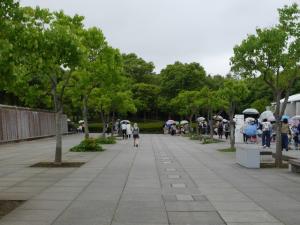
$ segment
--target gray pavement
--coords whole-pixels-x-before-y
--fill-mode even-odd
[[[78,143],[83,137],[78,135],[64,136],[64,160],[69,161],[84,161],[88,163],[79,168],[31,168],[27,166],[40,161],[48,161],[54,159],[54,139],[46,139],[15,144],[0,145],[0,200],[27,200],[25,203],[0,220],[0,225],[158,225],[221,225],[225,224],[234,225],[300,225],[300,175],[291,173],[286,169],[245,169],[235,163],[234,153],[220,153],[217,149],[226,147],[227,143],[204,145],[183,137],[164,135],[141,135],[140,148],[134,148],[132,140],[121,140],[115,145],[104,146],[108,150],[100,153],[73,153],[66,151],[72,146]]]

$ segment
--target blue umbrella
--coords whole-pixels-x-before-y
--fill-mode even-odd
[[[250,124],[252,125],[248,125],[245,129],[245,134],[248,136],[255,136],[257,133],[257,128],[256,124]]]
[[[283,115],[281,119],[282,122],[284,119],[287,119],[288,121],[289,117],[290,116],[284,115]]]

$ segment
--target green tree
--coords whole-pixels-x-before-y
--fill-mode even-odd
[[[246,85],[244,81],[233,79],[226,79],[224,83],[224,84],[223,88],[219,90],[219,96],[224,100],[223,103],[229,116],[230,128],[230,143],[231,149],[234,149],[235,145],[235,141],[234,120],[233,120],[236,109],[243,99],[247,97],[248,93],[248,90]]]
[[[160,87],[156,85],[143,83],[138,83],[133,86],[132,90],[133,94],[133,98],[136,106],[139,112],[143,112],[144,114],[144,120],[146,120],[146,114],[152,112],[157,112],[158,108],[158,99],[160,92]]]
[[[176,97],[180,91],[189,90],[198,90],[205,85],[206,74],[204,68],[197,63],[184,64],[180,62],[175,62],[173,65],[169,65],[161,71],[160,77],[161,81],[162,95],[167,97],[170,99]]]
[[[25,35],[31,37],[30,43],[24,46],[24,48],[31,48],[30,54],[24,56],[27,58],[26,63],[22,64],[20,70],[24,76],[30,76],[33,81],[32,85],[38,86],[45,91],[45,87],[48,87],[52,96],[52,100],[56,114],[56,140],[55,163],[61,164],[62,160],[62,146],[61,117],[63,110],[63,102],[65,91],[68,85],[72,73],[79,64],[82,53],[82,48],[79,35],[82,32],[83,24],[82,25],[83,17],[76,15],[72,17],[65,15],[62,11],[51,13],[48,10],[25,8],[26,17],[28,20],[26,24],[27,28]]]
[[[212,90],[205,86],[200,91],[200,96],[201,96],[198,101],[199,106],[203,109],[207,111],[207,118],[209,122],[210,128],[210,137],[213,138],[213,113],[218,110],[224,107],[225,103],[219,92],[215,91]]]
[[[151,62],[147,62],[143,59],[139,57],[135,54],[133,53],[129,53],[131,54],[122,54],[123,61],[124,67],[124,72],[127,77],[131,78],[134,82],[135,83],[154,83],[155,78],[154,71],[155,65]]]
[[[172,105],[174,109],[179,115],[188,117],[190,122],[191,125],[193,121],[193,117],[199,112],[200,105],[199,100],[201,97],[201,93],[198,91],[181,91],[176,97],[172,99],[171,104]]]
[[[232,66],[232,70],[243,77],[251,77],[262,76],[262,78],[272,91],[276,107],[274,114],[276,121],[277,128],[276,133],[276,166],[280,167],[282,164],[281,137],[281,125],[280,121],[286,107],[288,98],[292,87],[296,80],[300,79],[300,70],[299,66],[300,58],[300,11],[297,3],[278,10],[279,12],[279,24],[271,28],[257,29],[255,35],[250,35],[239,45],[234,48],[234,55],[231,59]],[[284,100],[283,104],[280,104],[280,100],[284,95]]]

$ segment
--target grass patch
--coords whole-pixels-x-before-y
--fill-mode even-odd
[[[218,151],[223,152],[236,152],[236,148],[227,148],[223,149],[218,149]]]
[[[69,150],[72,152],[97,152],[104,151],[104,150],[100,144],[97,139],[91,138],[87,138],[89,139],[84,139],[79,145],[75,146]]]
[[[116,138],[113,136],[109,136],[111,137],[100,137],[96,139],[99,144],[115,144],[116,142]]]
[[[211,138],[207,136],[203,136],[202,143],[203,144],[210,144],[224,142],[218,139],[212,138]]]

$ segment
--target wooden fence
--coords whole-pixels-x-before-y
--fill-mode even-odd
[[[55,135],[55,113],[47,111],[36,111],[32,109],[28,108],[17,107],[2,105],[0,105],[0,142],[6,142],[22,140],[51,136]],[[62,133],[68,133],[67,117],[66,115],[62,115]]]

